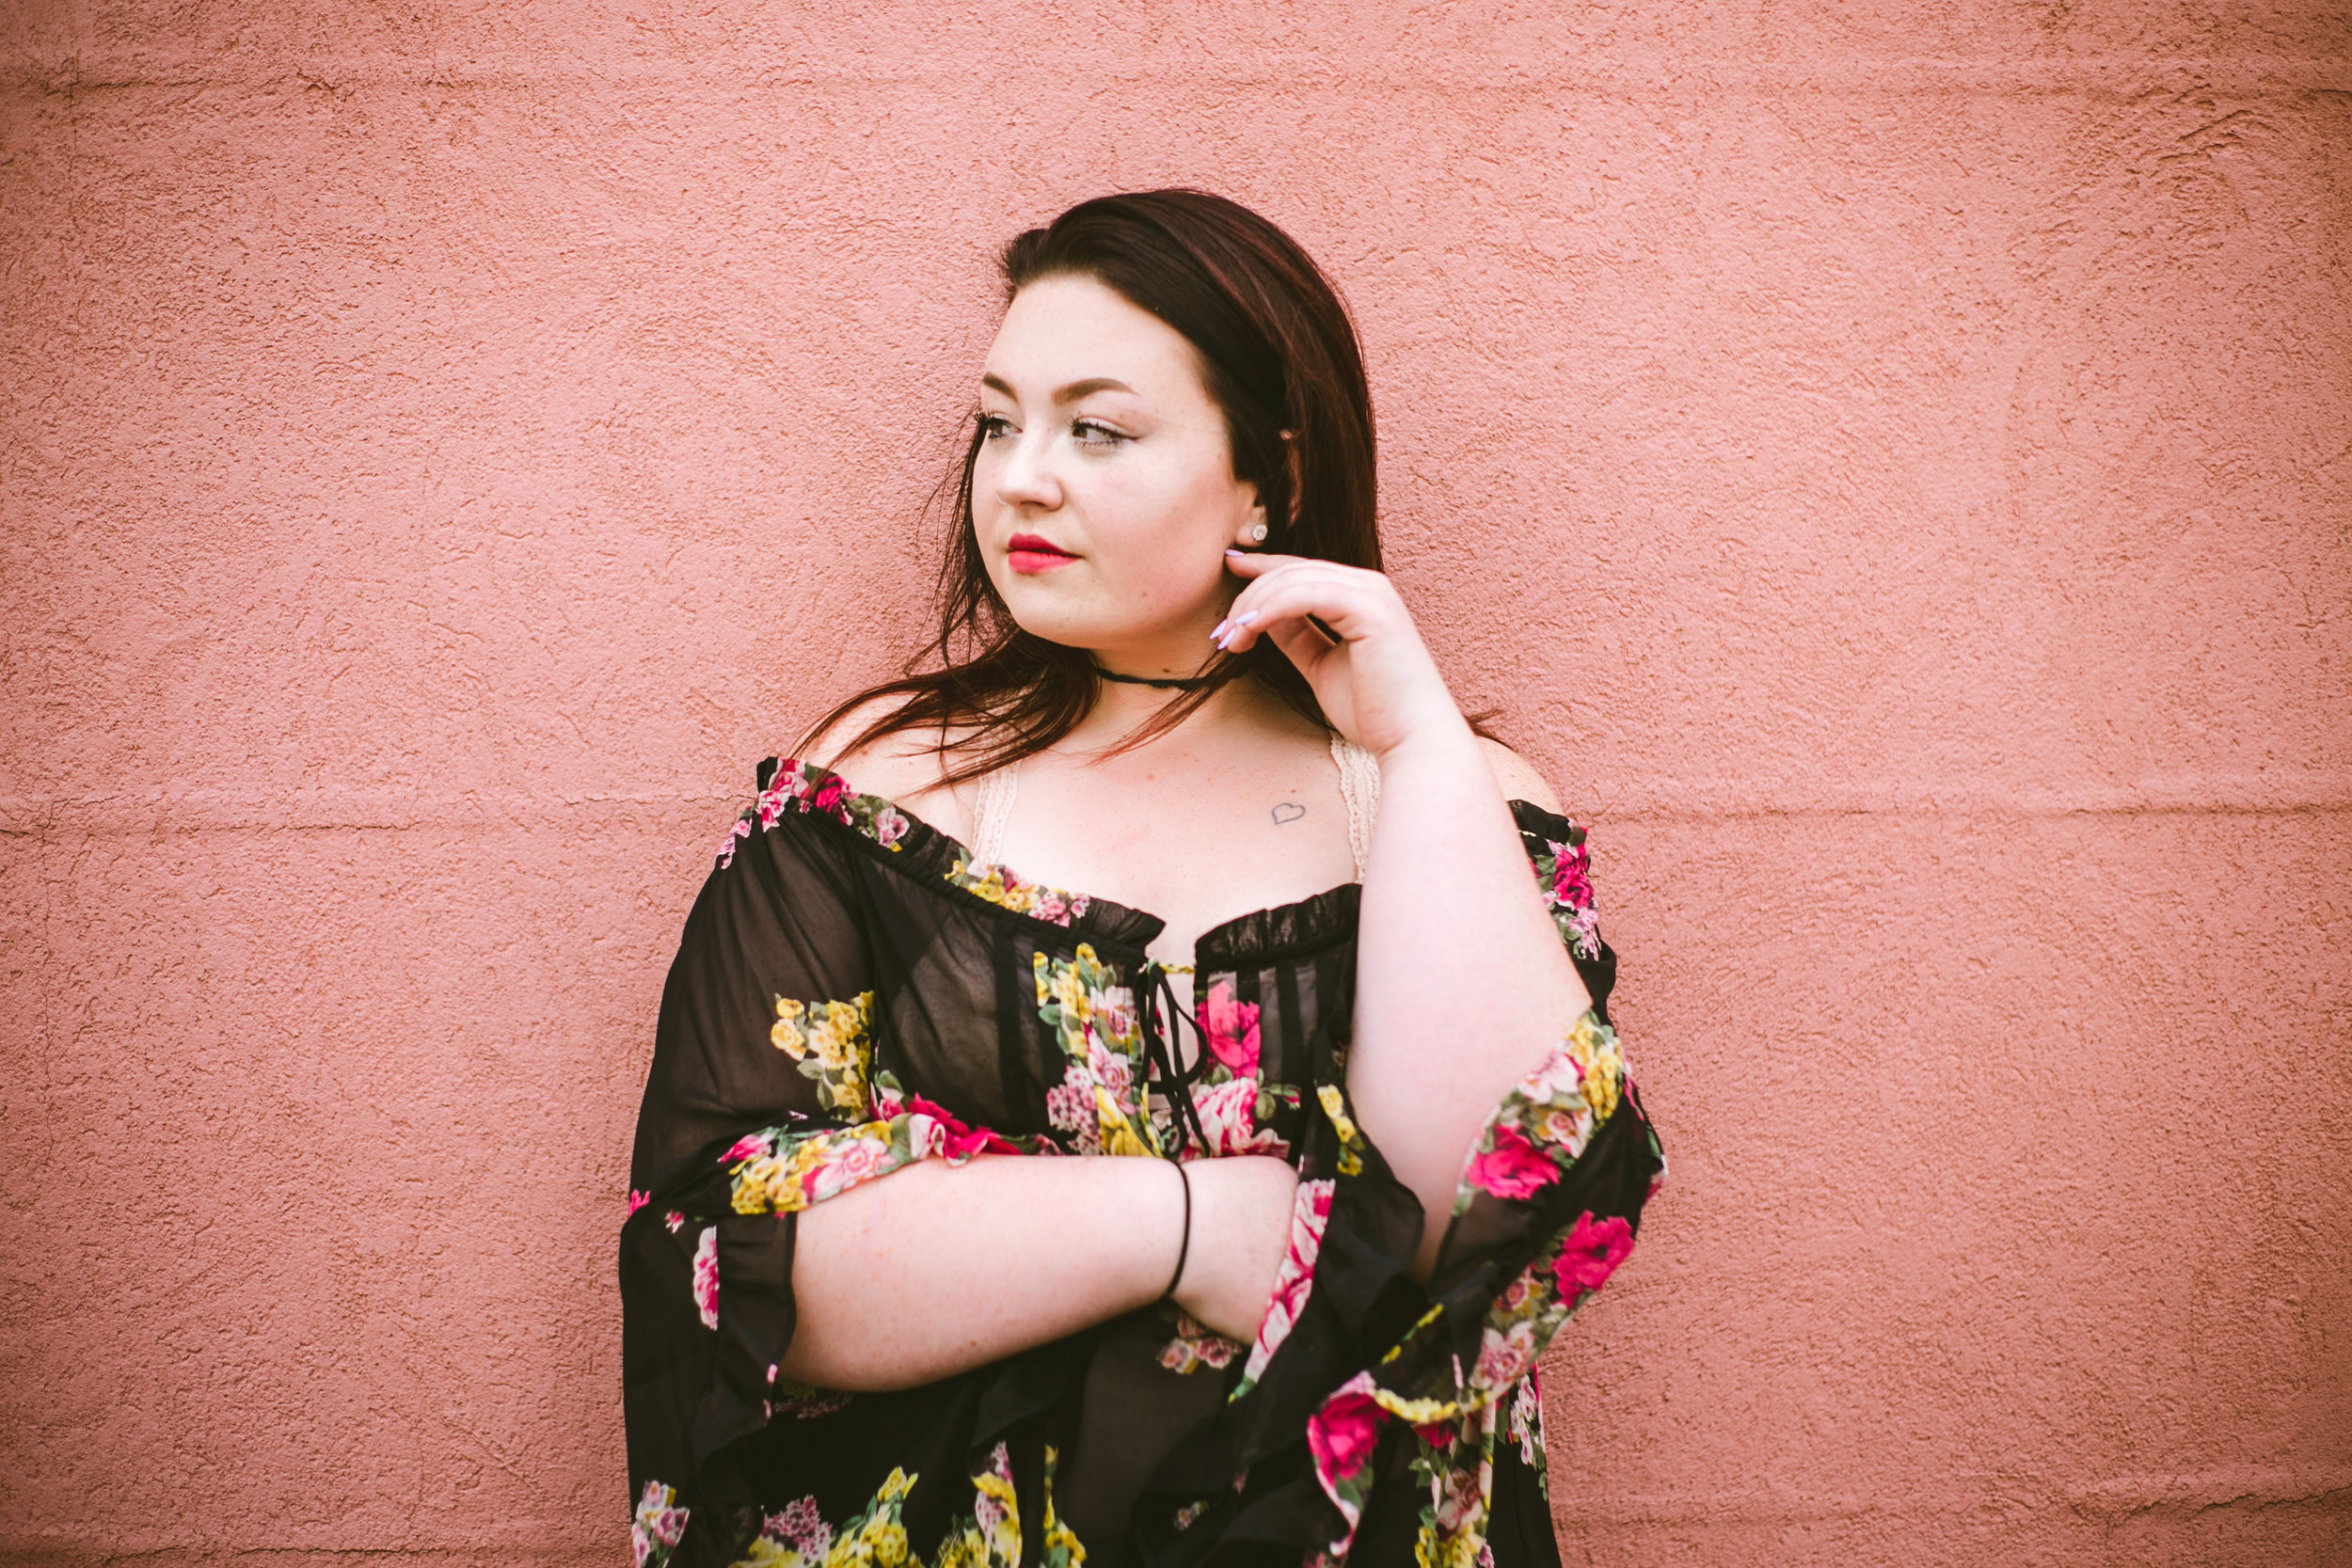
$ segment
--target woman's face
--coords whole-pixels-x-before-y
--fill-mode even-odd
[[[980,397],[983,439],[973,475],[973,522],[992,581],[1024,629],[1053,641],[1184,672],[1199,666],[1211,652],[1207,635],[1238,586],[1224,571],[1223,557],[1262,517],[1254,486],[1235,480],[1223,416],[1207,393],[1193,346],[1175,330],[1091,278],[1057,276],[1032,283],[1015,295],[987,358]]]

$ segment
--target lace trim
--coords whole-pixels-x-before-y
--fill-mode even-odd
[[[1339,774],[1339,784],[1347,810],[1350,847],[1355,867],[1355,879],[1360,883],[1366,875],[1373,833],[1379,806],[1381,781],[1376,761],[1369,751],[1333,733],[1329,748]]]

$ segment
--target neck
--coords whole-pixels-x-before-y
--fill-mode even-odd
[[[1186,691],[1200,689],[1210,684],[1210,677],[1206,674],[1186,676],[1161,676],[1138,674],[1120,672],[1097,664],[1098,674],[1104,680],[1122,685],[1144,687],[1161,690]]]
[[[1082,749],[1111,745],[1148,721],[1169,704],[1184,698],[1185,691],[1126,681],[1104,680],[1099,683],[1094,706],[1071,736]],[[1216,730],[1243,718],[1253,706],[1256,683],[1244,675],[1217,689],[1179,726],[1182,732]],[[1160,670],[1142,660],[1111,660],[1105,669],[1154,679],[1191,679],[1192,670]]]

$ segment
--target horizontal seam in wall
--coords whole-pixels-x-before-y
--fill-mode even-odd
[[[585,810],[607,821],[640,814],[662,816],[708,810],[714,833],[723,832],[726,800],[595,800],[556,803],[541,800],[459,813],[422,813],[386,817],[251,816],[212,816],[200,812],[133,816],[120,807],[100,812],[86,806],[28,810],[0,808],[0,839],[109,838],[205,834],[387,832],[547,824]],[[2026,821],[2191,817],[2260,818],[2352,815],[2352,800],[2301,800],[2025,805],[1976,802],[1883,806],[1769,806],[1714,811],[1672,808],[1598,813],[1571,811],[1576,819],[1602,828],[1781,822],[1887,821]]]
[[[2223,95],[2281,91],[2342,91],[2352,87],[2352,63],[2326,57],[2101,55],[2045,64],[1997,58],[1864,60],[1805,74],[1778,75],[1740,61],[1681,60],[1670,67],[1550,71],[1518,68],[1492,53],[1434,45],[1415,68],[1338,70],[1326,55],[1254,56],[1244,69],[1220,69],[1213,62],[1138,70],[1130,61],[1104,62],[1120,81],[1176,80],[1199,89],[1275,89],[1294,94],[1375,92],[1503,99],[1558,90],[1751,92],[1775,96],[1878,90],[1899,93],[2046,94],[2118,101],[2147,89],[2188,87]],[[661,65],[595,71],[509,70],[453,74],[446,66],[405,67],[328,60],[306,71],[286,71],[272,57],[249,74],[214,70],[182,73],[78,72],[78,60],[42,69],[29,63],[0,82],[0,91],[83,99],[143,90],[215,92],[236,87],[343,96],[359,89],[540,92],[551,82],[577,80],[627,88],[717,90],[924,88],[969,81],[975,72],[1011,64],[983,58],[967,65],[786,62],[722,71]],[[1064,80],[1066,68],[1035,73],[1040,82]],[[1448,55],[1464,63],[1459,71],[1445,70]]]

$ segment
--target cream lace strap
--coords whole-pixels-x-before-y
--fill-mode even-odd
[[[1381,784],[1377,763],[1372,752],[1334,733],[1330,739],[1330,750],[1338,772],[1341,791],[1347,809],[1349,839],[1358,882],[1363,879],[1368,863],[1374,827],[1378,812]]]
[[[1004,831],[1017,795],[1019,765],[1017,761],[981,777],[977,784],[973,816],[973,841],[971,847],[976,864],[1000,865]]]

